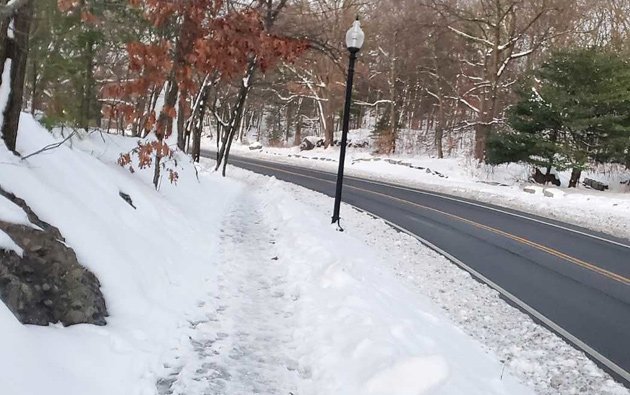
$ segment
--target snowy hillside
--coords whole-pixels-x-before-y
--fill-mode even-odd
[[[82,325],[65,328],[55,326],[43,328],[20,325],[4,304],[0,303],[0,348],[4,351],[0,366],[1,394],[117,394],[150,393],[155,386],[155,371],[161,367],[161,354],[181,336],[181,327],[188,319],[194,319],[196,305],[215,285],[208,279],[214,274],[222,213],[242,187],[236,183],[214,177],[203,176],[199,184],[191,168],[181,169],[183,179],[176,187],[164,182],[160,193],[155,192],[148,181],[150,174],[131,174],[114,163],[119,154],[128,150],[135,142],[104,136],[107,145],[96,132],[82,141],[74,141],[74,150],[63,146],[22,161],[1,147],[0,182],[3,188],[23,198],[42,219],[59,227],[69,246],[75,250],[81,263],[96,274],[100,280],[110,314],[106,328]],[[18,145],[21,152],[31,153],[55,141],[49,133],[27,116],[23,114]],[[118,196],[120,191],[131,195],[135,209]],[[0,210],[3,220],[12,220]]]

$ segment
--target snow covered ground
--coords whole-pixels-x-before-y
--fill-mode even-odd
[[[68,328],[21,326],[4,304],[0,302],[0,393],[9,395],[44,394],[140,394],[155,392],[156,373],[162,366],[161,353],[177,342],[182,329],[196,312],[196,305],[215,284],[205,281],[215,274],[220,232],[219,225],[231,201],[243,187],[240,183],[200,174],[201,182],[197,182],[192,167],[181,168],[181,179],[177,186],[164,182],[159,193],[150,186],[150,171],[133,174],[115,164],[117,156],[134,146],[135,141],[104,135],[106,145],[96,132],[82,141],[74,141],[74,149],[63,147],[21,161],[0,144],[0,186],[24,199],[42,220],[59,227],[69,246],[76,251],[79,261],[99,277],[110,315],[106,328],[81,325]],[[23,114],[17,148],[26,155],[56,141],[29,116]],[[130,194],[137,209],[133,208],[118,196],[120,191]],[[0,217],[11,222],[6,210],[0,209]],[[18,208],[5,199],[0,207]]]
[[[93,133],[67,145],[21,161],[0,146],[0,186],[24,199],[42,219],[58,227],[83,264],[99,276],[110,314],[107,327],[80,325],[68,328],[22,326],[0,302],[0,394],[250,394],[484,394],[577,393],[622,394],[629,393],[579,353],[502,301],[497,294],[407,236],[398,233],[381,221],[347,207],[342,207],[348,232],[338,233],[329,224],[329,198],[293,185],[232,168],[228,180],[208,171],[213,163],[203,162],[198,175],[185,157],[177,157],[180,180],[176,186],[164,181],[157,193],[150,184],[151,170],[131,173],[115,164],[119,154],[135,146],[135,140]],[[23,115],[18,145],[22,153],[33,152],[55,140],[28,116]],[[0,199],[0,219],[27,221],[11,203]],[[119,197],[119,192],[130,194],[136,210]]]
[[[583,174],[583,178],[588,177],[610,184],[610,191],[602,192],[582,187],[575,189],[566,188],[571,172],[563,172],[559,174],[563,187],[534,187],[534,194],[528,193],[522,189],[532,184],[528,183],[530,167],[518,164],[496,166],[480,165],[470,158],[452,158],[440,159],[425,157],[415,157],[395,156],[390,158],[372,156],[367,149],[349,148],[346,159],[346,174],[418,187],[521,210],[581,226],[622,238],[630,239],[630,185],[619,183],[630,179],[630,171],[619,168],[605,167]],[[328,171],[337,171],[339,152],[338,148],[317,148],[313,150],[300,152],[299,148],[273,148],[265,147],[261,150],[250,150],[247,145],[233,144],[233,151],[238,154]],[[214,147],[213,142],[207,139],[203,141],[210,150]]]
[[[507,372],[501,379],[502,365],[495,356],[452,324],[427,298],[400,284],[382,260],[375,258],[375,252],[354,236],[337,232],[330,226],[326,215],[309,215],[314,208],[309,201],[323,198],[305,190],[299,198],[286,190],[292,185],[241,172],[240,177],[251,187],[237,201],[223,225],[222,258],[216,280],[221,292],[217,295],[209,292],[205,319],[191,324],[190,335],[192,339],[174,350],[169,373],[163,381],[163,394],[244,394],[253,393],[276,394],[414,394],[524,394],[532,392],[519,384]]]
[[[441,321],[445,318],[454,323],[458,329],[479,342],[482,349],[504,362],[501,371],[513,375],[528,385],[538,394],[629,394],[630,392],[612,379],[584,355],[513,307],[500,298],[497,292],[478,282],[444,257],[425,247],[414,238],[400,233],[383,221],[365,213],[344,205],[341,209],[346,237],[372,250],[366,265],[378,280],[375,286],[391,294],[391,286],[406,288],[405,292],[411,292],[399,303],[407,304],[417,301],[427,305],[419,310],[427,319],[426,312]],[[251,186],[262,185],[267,189],[283,189],[292,201],[309,202],[302,212],[297,212],[284,223],[293,226],[302,219],[307,211],[310,221],[318,220],[323,228],[329,221],[331,204],[330,198],[298,186],[261,176],[235,168],[230,168],[230,174],[246,181]],[[343,269],[347,273],[356,273],[357,268],[352,259],[343,257],[337,263],[343,267],[349,265],[354,269]],[[302,230],[296,238],[308,237],[312,231],[310,227]],[[290,210],[291,203],[277,198],[280,204],[286,211]],[[392,274],[399,280],[398,285],[386,283]],[[369,281],[362,272],[362,266],[358,276],[363,283]],[[465,353],[459,354],[456,348],[454,358],[465,358]],[[345,242],[343,250],[352,248]],[[413,327],[407,327],[414,331],[423,330]],[[359,256],[366,253],[352,251]],[[375,290],[378,299],[383,297]],[[409,323],[409,319],[402,319],[405,324]],[[460,393],[472,393],[463,389]]]

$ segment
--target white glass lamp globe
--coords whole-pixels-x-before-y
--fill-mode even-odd
[[[346,35],[346,44],[348,49],[357,51],[360,50],[363,45],[365,36],[361,28],[360,22],[357,18],[354,22],[352,26],[348,31]]]

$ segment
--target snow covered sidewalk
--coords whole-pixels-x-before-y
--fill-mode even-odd
[[[205,311],[205,318],[190,323],[188,344],[174,351],[167,363],[168,371],[158,382],[159,394],[380,394],[384,395],[451,394],[526,394],[531,392],[506,373],[498,359],[452,324],[429,300],[405,287],[385,267],[371,248],[347,234],[337,232],[320,216],[309,216],[312,206],[297,202],[277,181],[253,175],[245,181],[250,185],[240,196],[223,224],[221,252],[217,268],[216,287],[209,287],[208,301],[199,306]]]
[[[158,388],[160,394],[283,394],[296,393],[296,383],[298,379],[297,363],[289,357],[295,350],[290,348],[292,330],[295,326],[291,302],[285,298],[287,273],[286,265],[279,261],[275,244],[275,231],[263,219],[253,198],[245,195],[232,209],[223,227],[221,239],[221,248],[216,277],[218,292],[205,307],[209,310],[204,321],[190,323],[194,334],[190,339],[194,352],[182,361],[184,365],[175,367],[170,376],[159,381]]]

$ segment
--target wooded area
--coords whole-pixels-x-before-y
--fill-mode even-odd
[[[245,140],[249,130],[256,130],[258,138],[274,145],[298,145],[306,135],[323,136],[326,146],[333,145],[342,115],[347,54],[342,37],[358,14],[367,38],[358,60],[351,118],[352,127],[372,129],[376,153],[423,153],[440,157],[457,153],[472,154],[477,160],[498,163],[523,160],[545,167],[571,168],[578,172],[592,161],[630,164],[629,69],[626,59],[629,52],[630,2],[626,0],[317,0],[182,0],[63,0],[13,1],[0,6],[0,54],[4,68],[10,68],[10,95],[3,111],[2,133],[7,146],[14,151],[19,109],[31,112],[49,127],[64,125],[86,129],[95,128],[142,137],[155,136],[139,146],[136,152],[122,153],[120,164],[140,168],[154,165],[156,183],[164,159],[176,148],[189,151],[198,161],[202,133],[212,134],[217,140],[217,169],[225,169],[233,139]],[[166,138],[175,132],[177,147],[167,145]]]

